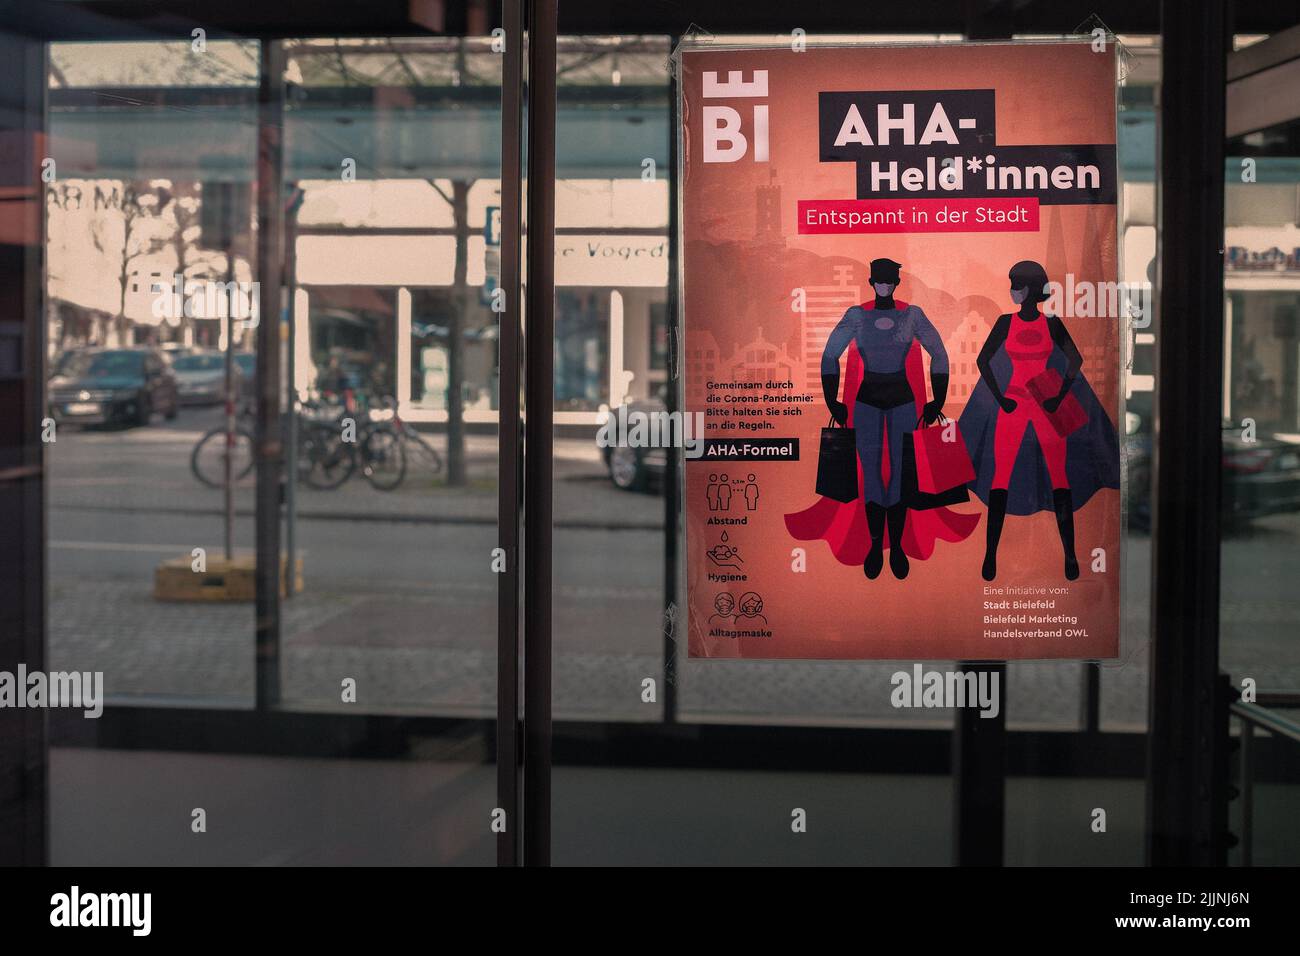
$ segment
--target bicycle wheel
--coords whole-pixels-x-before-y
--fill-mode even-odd
[[[300,438],[298,476],[310,486],[319,490],[333,490],[348,480],[356,466],[356,454],[352,445],[344,441],[329,428],[321,427],[309,427]]]
[[[439,473],[442,469],[443,463],[442,457],[434,447],[424,439],[412,428],[408,426],[403,429],[403,437],[413,446],[416,456],[420,460],[435,474]]]
[[[389,491],[396,489],[403,482],[406,471],[406,457],[402,441],[392,428],[379,427],[368,430],[361,447],[362,467],[364,476],[376,490]]]
[[[224,483],[225,429],[221,427],[206,432],[195,445],[191,458],[191,470],[201,483],[213,488],[222,488]],[[253,436],[245,429],[237,429],[234,435],[232,477],[236,482],[246,477],[253,469],[255,462]]]

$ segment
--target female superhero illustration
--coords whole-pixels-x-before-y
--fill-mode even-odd
[[[1081,372],[1082,358],[1060,317],[1042,314],[1038,306],[1048,297],[1046,272],[1038,262],[1020,261],[1009,272],[1011,298],[1019,310],[999,317],[976,358],[981,378],[958,422],[976,470],[975,492],[989,506],[982,577],[991,581],[996,577],[998,547],[1006,513],[1024,515],[1047,509],[1054,511],[1063,548],[1065,577],[1071,581],[1080,576],[1074,541],[1074,511],[1084,505],[1099,487],[1119,487],[1118,443],[1114,426]]]
[[[829,336],[820,361],[825,401],[832,416],[841,426],[850,422],[849,395],[841,402],[838,397],[840,355],[852,344],[862,364],[861,380],[852,399],[852,422],[861,469],[861,487],[871,544],[863,562],[864,575],[874,580],[883,568],[884,528],[889,526],[890,568],[897,579],[906,578],[910,565],[903,544],[908,508],[901,499],[903,435],[917,427],[918,416],[928,425],[938,419],[944,403],[949,379],[947,355],[941,337],[920,308],[894,300],[901,265],[888,259],[872,260],[870,281],[875,291],[875,301],[850,308]],[[916,342],[930,354],[932,400],[916,411],[925,387],[917,395],[905,365]]]

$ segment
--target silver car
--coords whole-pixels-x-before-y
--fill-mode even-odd
[[[185,404],[216,404],[224,401],[225,357],[220,351],[206,350],[177,356],[172,362],[172,368],[177,381],[180,403]],[[237,362],[232,372],[235,395],[239,396],[242,385],[242,373]]]

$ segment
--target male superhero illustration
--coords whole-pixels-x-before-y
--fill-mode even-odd
[[[917,427],[916,396],[904,365],[914,341],[929,353],[932,400],[924,405],[920,416],[928,426],[938,419],[945,401],[949,377],[948,358],[940,335],[919,307],[895,300],[893,294],[899,283],[901,264],[886,258],[872,260],[870,280],[876,295],[874,301],[851,307],[828,337],[820,363],[825,402],[834,420],[844,426],[849,418],[847,403],[837,399],[840,357],[852,343],[863,362],[862,381],[853,400],[853,425],[862,473],[862,493],[871,543],[863,565],[865,576],[874,580],[883,568],[884,527],[888,526],[891,545],[890,566],[895,578],[906,578],[910,567],[902,543],[908,507],[901,499],[903,435]],[[887,450],[889,466],[887,481],[882,475],[882,462]]]
[[[1114,426],[1081,372],[1082,359],[1061,318],[1041,312],[1038,305],[1049,297],[1047,271],[1035,261],[1020,261],[1009,270],[1010,297],[1019,310],[998,317],[975,362],[982,377],[958,422],[976,468],[975,492],[988,506],[985,556],[981,573],[985,581],[996,578],[998,548],[1006,514],[1029,515],[1041,510],[1053,510],[1062,544],[1065,577],[1072,581],[1080,576],[1074,537],[1074,514],[1099,487],[1119,487],[1118,444]],[[1051,420],[1067,397],[1073,395],[1087,420],[1082,427],[1063,436]],[[1056,393],[1044,396],[1036,382],[1060,381]],[[1044,375],[1051,368],[1057,375]]]

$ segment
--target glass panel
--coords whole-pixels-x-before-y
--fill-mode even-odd
[[[49,127],[58,176],[46,185],[48,400],[59,438],[49,445],[48,651],[50,668],[102,671],[109,704],[146,703],[249,707],[255,694],[250,603],[171,603],[174,588],[220,580],[226,524],[222,477],[222,435],[203,439],[223,422],[227,331],[238,363],[253,359],[254,337],[247,311],[255,268],[251,180],[257,123],[255,42],[215,41],[203,57],[187,43],[52,44],[49,52]],[[251,574],[253,488],[250,441],[238,443],[232,542],[243,575]],[[250,397],[253,378],[237,363],[233,378],[239,395]],[[232,298],[223,289],[233,279],[237,319],[227,324]]]
[[[669,168],[667,42],[663,37],[561,38],[557,53],[558,86],[556,204],[555,388],[553,706],[555,719],[653,721],[662,715],[662,694],[643,702],[642,681],[648,677],[663,685],[664,507],[662,497],[663,449],[618,456],[596,444],[597,426],[622,406],[628,409],[662,409],[663,364],[656,368],[650,351],[656,310],[665,308],[668,282]]]
[[[1241,748],[1232,755],[1231,778],[1240,795],[1229,804],[1229,830],[1240,837],[1240,843],[1229,852],[1229,864],[1236,866],[1292,866],[1300,856],[1300,829],[1295,826],[1294,808],[1297,778],[1300,773],[1300,741],[1256,727],[1248,728],[1243,720],[1234,720],[1232,729]],[[1277,716],[1294,725],[1300,713],[1296,697],[1290,694],[1287,700],[1268,700],[1268,707]]]
[[[1300,655],[1293,638],[1300,620],[1300,599],[1293,586],[1300,563],[1300,269],[1295,250],[1300,247],[1300,119],[1252,134],[1229,144],[1225,206],[1225,347],[1223,406],[1223,523],[1221,613],[1221,662],[1239,688],[1242,678],[1253,678],[1260,691],[1292,690],[1300,685]],[[1243,183],[1246,160],[1254,162],[1253,180]]]
[[[1124,396],[1124,424],[1121,445],[1127,481],[1124,505],[1127,527],[1124,542],[1120,660],[1117,664],[1101,665],[1099,680],[1099,722],[1101,730],[1122,733],[1146,730],[1149,685],[1148,655],[1151,601],[1151,518],[1154,508],[1151,466],[1156,387],[1155,370],[1156,331],[1153,323],[1135,323],[1125,337],[1127,373]],[[1160,59],[1158,37],[1122,36],[1128,51],[1125,82],[1119,91],[1118,152],[1123,189],[1120,217],[1119,280],[1128,283],[1147,283],[1153,290],[1152,309],[1160,313],[1154,294],[1157,247],[1156,199],[1157,155],[1157,111]]]
[[[299,409],[296,455],[302,475],[289,511],[308,581],[285,624],[285,700],[334,710],[407,711],[491,716],[495,711],[496,575],[491,573],[491,553],[496,544],[496,316],[489,307],[485,223],[489,207],[499,207],[499,57],[484,39],[299,41],[290,46],[286,75],[297,80],[286,116],[287,190],[302,193],[292,226],[295,275],[292,378]],[[351,419],[357,427],[354,459],[329,467],[336,432]],[[346,673],[370,690],[353,705],[340,703],[337,684]]]
[[[673,138],[666,40],[631,36],[562,38],[557,156],[556,416],[554,614],[555,732],[581,765],[554,769],[555,863],[742,863],[793,862],[949,863],[952,859],[951,708],[895,708],[889,700],[897,662],[687,660],[680,594],[674,581],[684,544],[658,495],[663,461],[617,448],[570,463],[565,456],[607,419],[583,417],[592,403],[607,403],[611,412],[664,409],[654,396],[667,380],[668,348],[681,347],[687,356],[685,388],[702,390],[703,378],[754,378],[791,365],[806,343],[778,340],[787,291],[767,276],[737,277],[735,301],[753,328],[752,341],[672,343],[666,330],[676,322],[665,278],[644,312],[624,266],[565,279],[572,233],[642,234],[647,220],[641,216],[669,175],[662,155]],[[1145,719],[1149,553],[1144,536],[1128,545],[1121,662],[1103,668],[1073,662],[1020,662],[1008,667],[1006,696],[1008,733],[1077,732],[1087,726],[1140,731]],[[1074,825],[1075,805],[1132,807],[1140,820],[1142,789],[1140,761],[1120,781],[1034,777],[1032,756],[1007,786],[1007,862],[1141,862],[1141,827],[1117,826],[1122,838],[1103,844],[1057,837]],[[1154,252],[1155,87],[1159,58],[1149,37],[1125,37],[1134,59],[1120,101],[1121,228],[1126,232],[1118,279],[1149,283]],[[829,269],[817,290],[834,320],[870,294]],[[824,826],[815,848],[783,839],[791,809],[814,803]],[[849,772],[810,741],[833,727],[840,752],[865,755],[873,773]],[[1128,398],[1151,395],[1150,337],[1139,337]],[[955,395],[965,399],[976,379],[975,356],[953,349]],[[798,188],[787,173],[764,185],[769,204],[789,205]],[[736,212],[763,242],[764,212],[748,203]],[[629,749],[623,766],[593,766],[615,741]],[[570,181],[591,165],[614,177],[612,184]],[[854,37],[854,41],[932,40],[936,37]],[[809,740],[781,736],[798,728],[810,728]],[[616,491],[616,484],[650,491],[651,495]],[[616,721],[648,725],[619,730]],[[648,129],[659,142],[642,143]]]
[[[50,403],[60,426],[50,450],[50,668],[103,671],[111,725],[129,705],[204,708],[188,722],[134,711],[139,736],[164,742],[152,753],[54,746],[51,756],[51,857],[54,863],[492,863],[497,592],[497,316],[490,307],[499,238],[487,226],[499,203],[500,58],[486,38],[285,40],[284,165],[285,309],[272,317],[244,311],[257,294],[257,180],[259,49],[257,42],[60,44],[51,48],[50,127],[59,176],[47,186]],[[250,412],[266,368],[256,344],[260,322],[278,322],[286,457],[281,545],[302,563],[280,604],[279,699],[237,725],[231,710],[255,707],[255,621],[251,592],[255,499],[251,417],[240,417],[234,496],[234,570],[222,568],[224,460],[221,425],[229,344],[235,403]],[[238,733],[252,726],[267,756],[218,757],[207,751]],[[199,806],[233,837],[197,844],[186,829]]]

